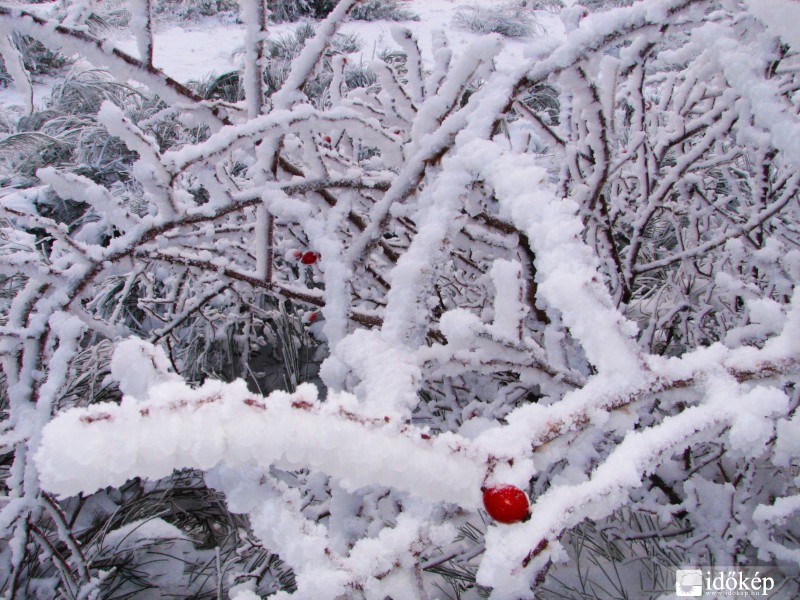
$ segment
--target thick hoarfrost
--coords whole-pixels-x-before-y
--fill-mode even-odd
[[[250,394],[243,380],[228,384],[212,380],[193,390],[182,382],[148,375],[147,371],[159,356],[158,350],[126,341],[112,358],[112,375],[121,371],[126,379],[119,383],[125,394],[121,404],[100,404],[67,413],[45,427],[36,460],[41,480],[47,490],[65,497],[111,485],[118,486],[136,475],[156,479],[169,475],[174,469],[191,468],[207,470],[223,463],[234,467],[255,464],[267,470],[272,464],[288,469],[307,467],[336,476],[343,487],[352,491],[374,484],[392,487],[433,502],[449,502],[473,509],[478,506],[483,467],[464,442],[457,450],[452,449],[458,438],[449,438],[449,445],[426,439],[415,427],[391,433],[381,426],[392,421],[388,416],[365,420],[350,413],[352,397],[332,395],[324,404],[317,401],[317,389],[304,383],[293,395],[277,391],[263,399]],[[132,385],[122,361],[134,368],[146,360],[140,380]]]
[[[0,191],[0,393],[0,499],[0,592],[7,598],[96,598],[147,591],[232,598],[435,598],[444,592],[509,600],[544,596],[556,585],[596,585],[579,554],[585,539],[613,540],[615,552],[588,558],[619,574],[626,597],[640,597],[682,564],[798,565],[800,350],[800,118],[800,42],[789,24],[798,11],[792,1],[658,0],[569,6],[546,22],[554,28],[509,60],[508,42],[495,34],[452,45],[441,31],[429,43],[414,30],[395,25],[389,34],[400,50],[366,64],[343,52],[337,33],[357,1],[342,0],[295,49],[290,38],[271,41],[267,1],[242,0],[243,71],[218,78],[202,93],[166,76],[153,64],[153,4],[129,2],[136,57],[97,35],[98,2],[68,2],[36,10],[0,7],[0,48],[16,86],[29,98],[31,81],[9,35],[24,34],[109,72],[87,75],[79,123],[55,114],[69,89],[25,123],[67,127],[59,157],[13,154],[14,135],[1,148],[21,174]],[[531,519],[512,524],[494,524],[481,509],[482,490],[497,484],[517,485],[531,497]],[[643,549],[670,557],[671,563],[648,565],[639,560]]]

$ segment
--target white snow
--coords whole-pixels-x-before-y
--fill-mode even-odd
[[[120,188],[50,167],[37,171],[42,187],[1,193],[3,273],[22,280],[0,325],[0,346],[11,415],[0,431],[1,445],[16,453],[0,518],[0,535],[38,510],[40,488],[62,498],[122,484],[134,477],[155,480],[186,468],[203,470],[206,483],[224,493],[229,511],[247,513],[257,541],[293,569],[299,598],[344,598],[358,589],[368,598],[431,596],[431,575],[420,565],[465,541],[464,526],[479,524],[482,486],[507,483],[535,491],[530,521],[485,527],[485,540],[457,550],[496,599],[528,598],[542,569],[565,558],[564,533],[588,518],[600,523],[628,504],[665,518],[685,509],[716,551],[733,553],[735,535],[751,544],[762,560],[800,561],[780,531],[800,510],[793,468],[800,445],[795,381],[800,353],[800,253],[795,248],[800,132],[792,70],[771,73],[779,38],[796,46],[795,3],[784,0],[724,7],[706,23],[703,0],[651,0],[600,13],[572,5],[560,16],[540,14],[548,34],[541,40],[506,40],[450,28],[455,0],[409,1],[422,20],[402,24],[341,22],[353,0],[345,0],[318,26],[265,111],[258,73],[262,39],[295,26],[261,26],[258,1],[240,0],[245,24],[158,29],[151,49],[145,0],[136,0],[132,37],[96,45],[53,28],[46,41],[110,69],[116,78],[148,86],[183,114],[185,102],[211,129],[204,141],[161,150],[148,122],[136,122],[110,100],[101,105],[97,121],[138,156],[125,192],[150,205],[136,217],[119,198]],[[243,379],[188,384],[174,369],[188,368],[171,344],[185,334],[201,345],[230,344],[247,364],[249,353],[272,342],[267,322],[277,311],[263,296],[282,296],[303,307],[281,317],[329,344],[318,374],[326,390],[302,382],[294,392],[255,393]],[[115,340],[110,372],[123,397],[54,414],[91,328]],[[110,52],[115,45],[146,58],[180,82],[245,66],[246,101],[222,117],[163,78]],[[145,554],[171,538],[188,557],[192,541],[171,524],[139,520],[107,533],[105,544]],[[363,50],[334,60],[334,92],[316,105],[302,91],[336,31],[362,35]],[[559,94],[559,121],[528,108],[501,120],[525,81],[552,84]],[[90,205],[98,218],[70,227],[39,211],[48,192]],[[346,92],[343,72],[348,60],[371,65],[381,89]],[[136,295],[136,327],[163,345],[120,335],[127,299]],[[733,477],[696,466],[696,447],[721,451]],[[407,74],[375,59],[382,49],[400,47],[408,54]],[[5,26],[41,36],[40,25],[18,14],[1,18]],[[252,581],[229,589],[231,600],[257,599]],[[172,561],[149,574],[176,582],[183,573]],[[655,472],[670,480],[680,504],[650,479]],[[199,180],[212,198],[201,204],[188,190]],[[23,556],[25,535],[11,533],[13,556]],[[79,2],[69,18],[79,28],[88,4]],[[661,38],[667,20],[680,41]],[[318,253],[313,265],[297,260],[305,251]]]
[[[394,487],[431,501],[450,502],[473,508],[479,504],[482,465],[471,457],[447,449],[452,438],[427,442],[416,429],[391,427],[391,416],[365,420],[347,409],[352,405],[345,393],[319,405],[315,387],[302,384],[294,395],[276,391],[266,399],[252,395],[241,380],[228,384],[212,379],[196,390],[164,372],[166,356],[143,341],[130,340],[120,344],[111,367],[126,395],[120,405],[106,403],[66,412],[46,425],[36,461],[44,488],[65,496],[111,485],[118,486],[133,476],[162,478],[177,468],[209,469],[223,462],[233,465],[245,465],[254,461],[266,470],[272,463],[285,467],[310,467],[337,476],[345,488],[352,490],[375,483]]]
[[[239,25],[214,23],[211,29],[201,24],[182,26],[170,26],[157,29],[154,38],[154,65],[179,81],[186,82],[193,80],[198,81],[214,74],[220,75],[240,68],[245,29]],[[133,54],[137,48],[135,40],[131,38],[123,38],[116,42],[116,46],[125,51]]]

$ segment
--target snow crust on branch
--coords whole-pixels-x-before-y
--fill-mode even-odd
[[[346,488],[354,490],[367,485],[385,485],[403,490],[432,502],[450,502],[474,509],[479,505],[483,470],[479,462],[461,447],[457,435],[424,441],[416,427],[389,432],[382,417],[367,421],[348,411],[354,398],[347,394],[331,397],[324,404],[318,403],[316,387],[302,384],[294,395],[276,391],[264,398],[253,395],[242,380],[229,384],[211,380],[195,390],[164,372],[164,355],[142,341],[132,340],[118,346],[111,371],[122,378],[126,394],[121,404],[100,404],[67,412],[45,427],[37,461],[41,480],[47,490],[65,496],[109,486],[117,486],[134,476],[161,478],[180,468],[210,469],[223,462],[232,466],[254,464],[266,468],[274,464],[284,468],[314,468],[337,477]]]
[[[130,0],[131,18],[130,26],[136,40],[137,47],[141,61],[147,66],[152,67],[153,63],[153,42],[152,19],[152,0]]]
[[[510,155],[491,143],[476,141],[462,151],[466,169],[479,172],[494,189],[500,202],[500,215],[511,219],[520,229],[527,232],[536,256],[539,289],[550,304],[560,308],[565,323],[579,340],[589,360],[602,372],[608,371],[630,376],[641,371],[642,359],[633,339],[637,331],[635,325],[624,318],[616,308],[606,288],[598,279],[599,263],[591,250],[581,239],[582,224],[577,217],[578,206],[567,199],[558,198],[555,189],[547,183],[547,174],[531,157]]]
[[[263,63],[264,55],[264,47],[266,32],[266,4],[264,0],[239,0],[242,22],[246,24],[245,53],[245,68],[243,73],[245,96],[247,107],[248,117],[253,118],[260,114],[262,107],[264,94],[262,73],[265,67]]]

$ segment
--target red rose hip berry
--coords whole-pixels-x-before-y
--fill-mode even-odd
[[[310,265],[315,263],[320,257],[319,253],[311,251],[306,251],[308,252],[303,253],[300,259],[303,264]]]
[[[530,507],[527,495],[520,489],[514,486],[505,484],[490,487],[485,489],[483,493],[483,501],[485,508],[488,513],[495,521],[508,524],[518,522],[524,520],[530,513]]]

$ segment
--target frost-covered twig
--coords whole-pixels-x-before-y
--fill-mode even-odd
[[[278,392],[262,399],[249,392],[242,382],[227,385],[211,381],[195,391],[181,383],[170,382],[154,386],[144,401],[129,397],[120,405],[108,404],[70,411],[45,428],[38,461],[40,477],[46,488],[62,496],[112,485],[119,485],[132,476],[163,477],[177,468],[210,468],[223,462],[234,467],[253,460],[267,469],[271,464],[319,469],[335,476],[351,490],[372,483],[389,485],[433,501],[443,501],[476,508],[483,471],[480,463],[470,457],[466,441],[458,438],[427,440],[421,431],[406,426],[399,429],[389,421],[366,422],[348,410],[348,398],[333,399],[320,405],[313,387],[301,386],[294,395]],[[138,442],[126,446],[115,443],[122,431],[136,430]],[[101,455],[104,463],[93,465],[90,481],[84,467]],[[370,461],[368,456],[380,447],[380,460]],[[387,459],[399,468],[386,471],[383,463]],[[63,441],[71,439],[69,454],[63,452]],[[165,431],[177,425],[180,429],[165,436]],[[442,479],[444,473],[453,473],[453,479]],[[155,445],[146,440],[163,440]],[[424,466],[424,472],[411,465]]]

